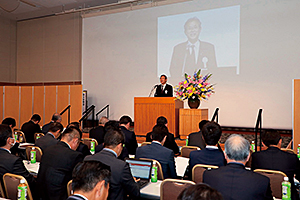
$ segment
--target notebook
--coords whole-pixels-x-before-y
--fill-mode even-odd
[[[146,186],[148,184],[151,177],[152,163],[152,161],[135,159],[130,158],[125,161],[129,164],[132,176],[138,179],[140,179],[141,180],[137,182],[140,186],[140,188],[142,188]]]

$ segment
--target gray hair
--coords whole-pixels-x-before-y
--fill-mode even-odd
[[[107,117],[103,116],[102,116],[99,121],[99,125],[100,124],[106,125],[104,124],[109,121]]]
[[[226,140],[225,145],[225,152],[228,158],[232,160],[239,161],[246,161],[248,156],[250,152],[250,144],[245,138],[241,136],[236,134],[233,134]]]

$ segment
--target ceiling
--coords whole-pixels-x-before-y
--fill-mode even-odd
[[[87,8],[97,6],[115,3],[119,0],[0,0],[0,16],[14,20],[22,20],[40,17],[52,15],[62,12],[66,10],[77,9]]]

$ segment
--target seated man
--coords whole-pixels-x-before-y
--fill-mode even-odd
[[[291,185],[292,199],[298,199],[296,189],[294,185],[294,174],[298,180],[300,177],[300,163],[298,158],[296,154],[292,154],[281,150],[280,151],[282,139],[278,131],[272,130],[267,130],[262,136],[262,140],[263,144],[267,146],[269,149],[257,152],[252,154],[252,161],[251,168],[252,170],[259,169],[265,169],[281,171],[285,173],[289,178]]]
[[[66,200],[86,200],[84,199],[93,200],[106,200],[108,195],[109,186],[110,180],[110,167],[101,163],[97,161],[86,161],[76,165],[73,171],[72,178],[73,176],[72,183],[72,187],[75,194],[71,196]]]
[[[61,141],[55,145],[53,145],[45,149],[41,161],[37,179],[40,195],[43,200],[63,200],[67,199],[67,184],[72,178],[72,172],[77,163],[81,162],[83,159],[83,155],[79,152],[75,151],[80,141],[80,134],[78,129],[74,127],[70,127],[63,132]]]
[[[124,136],[121,131],[113,128],[110,128],[106,133],[104,139],[104,149],[98,153],[91,156],[87,156],[83,161],[99,161],[104,164],[110,167],[112,176],[109,191],[108,200],[121,200],[126,199],[127,194],[132,198],[138,199],[140,195],[139,185],[137,184],[132,176],[129,166],[126,162],[117,158],[121,153],[123,148],[124,140]]]
[[[50,124],[49,130],[44,137],[42,137],[36,140],[35,145],[41,148],[42,151],[44,152],[45,149],[50,146],[57,144],[58,142],[57,138],[58,138],[63,130],[63,127],[61,123],[57,122],[54,122]]]
[[[168,148],[172,150],[176,156],[179,155],[179,149],[177,143],[175,142],[174,135],[168,131],[167,133],[167,137],[165,143],[164,142],[163,146]],[[166,126],[166,127],[168,126],[168,122],[166,118],[162,116],[161,116],[157,118],[156,124],[161,124]],[[152,132],[148,132],[146,136],[146,142],[152,142],[151,135]]]
[[[35,114],[31,117],[30,121],[27,122],[22,125],[21,130],[25,135],[26,141],[28,143],[35,143],[34,136],[35,133],[42,133],[42,131],[39,125],[39,123],[41,119],[40,115],[36,114]]]
[[[120,123],[120,128],[125,137],[125,146],[127,149],[129,154],[134,155],[135,155],[136,151],[136,149],[138,146],[135,133],[134,132],[129,130],[130,124],[131,122],[132,124],[132,119],[128,116],[122,116],[119,121]]]
[[[103,117],[100,118],[99,122],[99,126],[90,130],[89,133],[89,138],[93,138],[97,140],[98,144],[100,144],[104,142],[105,129],[104,128],[105,124],[109,121],[108,118],[103,116]]]
[[[202,131],[203,126],[208,122],[210,121],[206,120],[202,120],[201,122],[200,120],[198,127],[199,125],[199,131],[197,132],[190,133],[188,137],[188,146],[196,146],[200,148],[200,149],[204,149],[206,145],[203,139],[201,129]]]
[[[8,125],[13,131],[13,129],[16,125],[16,120],[14,118],[8,117],[9,118],[5,118],[2,122],[1,124],[5,124]],[[23,151],[19,149],[19,141],[15,141],[15,144],[12,148],[11,146],[10,152],[11,150],[11,154],[15,155],[20,154],[18,155],[22,154],[21,151]],[[24,158],[25,160],[25,157]]]
[[[245,164],[248,160],[250,156],[250,144],[246,139],[239,135],[234,134],[229,137],[225,143],[225,157],[228,164],[217,169],[206,170],[203,175],[203,182],[208,184],[215,189],[220,192],[225,200],[237,199],[242,200],[268,200],[266,199],[273,200],[272,193],[270,187],[270,181],[268,177],[262,175],[245,169]]]
[[[200,183],[196,185],[192,185],[184,189],[180,194],[177,199],[178,200],[223,200],[222,195],[216,190],[207,185],[207,184]]]
[[[136,157],[137,158],[145,158],[154,159],[158,161],[161,164],[164,177],[165,178],[177,178],[176,172],[175,168],[174,153],[173,151],[163,146],[163,145],[166,140],[167,135],[168,131],[166,126],[162,124],[157,124],[159,125],[155,125],[152,131],[151,138],[152,136],[152,143],[148,145],[137,148]]]
[[[43,124],[42,131],[45,135],[46,134],[48,133],[50,127],[50,123],[51,124],[55,122],[57,122],[61,123],[62,119],[61,115],[58,113],[54,113],[52,117],[50,122],[44,125]]]
[[[193,167],[197,164],[215,165],[221,167],[219,166],[224,166],[226,162],[224,155],[224,153],[219,150],[217,146],[218,142],[220,139],[222,132],[220,125],[214,122],[209,122],[204,125],[204,126],[202,130],[203,138],[207,145],[206,146],[203,150],[193,151],[190,154],[189,167],[190,177],[191,179],[191,174]]]

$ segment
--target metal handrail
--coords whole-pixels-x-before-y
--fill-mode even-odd
[[[107,116],[106,116],[109,120],[109,105],[106,105],[106,106],[101,109],[101,110],[96,113],[96,119],[98,122],[98,115],[104,111],[106,108],[107,110]]]
[[[70,124],[70,113],[71,105],[68,105],[64,110],[60,112],[60,115],[63,115],[68,109],[68,124]]]

